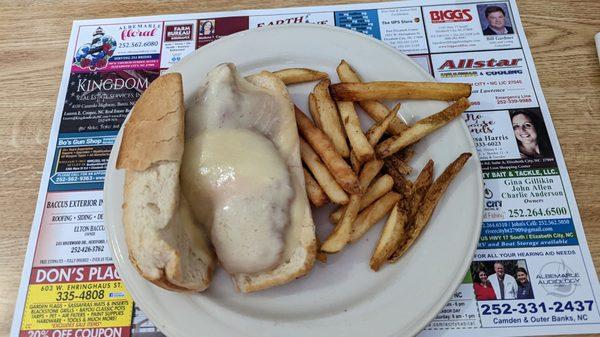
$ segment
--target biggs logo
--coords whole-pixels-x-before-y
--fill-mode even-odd
[[[470,9],[458,9],[456,10],[447,10],[431,11],[429,12],[431,19],[432,23],[460,22],[470,22],[473,18],[470,12]]]

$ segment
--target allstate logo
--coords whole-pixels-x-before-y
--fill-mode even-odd
[[[106,67],[111,56],[114,54],[117,44],[114,38],[108,35],[105,35],[104,30],[100,27],[98,27],[93,35],[92,42],[84,44],[77,50],[74,64],[81,68],[87,68],[93,71]]]
[[[580,284],[581,278],[580,274],[576,272],[562,261],[552,261],[554,262],[549,262],[543,265],[536,277],[537,283],[542,286],[548,295],[553,295],[559,297],[567,297],[572,295]]]

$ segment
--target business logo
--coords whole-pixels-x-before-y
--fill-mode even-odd
[[[437,23],[458,22],[468,22],[472,21],[473,17],[470,12],[470,9],[459,9],[455,10],[445,10],[431,11],[429,12],[432,23]]]
[[[465,70],[483,68],[493,68],[510,67],[514,67],[519,66],[519,63],[523,60],[522,58],[506,59],[501,59],[497,60],[493,58],[487,60],[465,59],[461,59],[457,61],[449,59],[444,62],[437,70],[458,70],[456,69]]]
[[[144,38],[153,37],[157,36],[159,29],[157,24],[132,24],[130,25],[125,25],[118,28],[121,30],[120,36],[122,41],[126,41],[132,38]]]
[[[549,295],[560,297],[567,297],[571,295],[575,292],[577,287],[581,285],[581,277],[579,273],[575,271],[569,266],[564,261],[554,261],[544,264],[536,276],[536,281],[547,293]]]
[[[485,187],[484,192],[484,198],[489,200],[493,198],[494,194],[493,193],[489,188]]]
[[[473,137],[481,135],[493,134],[494,130],[494,126],[497,122],[494,120],[489,118],[485,118],[484,114],[476,113],[465,113],[463,116],[464,121]]]
[[[112,36],[106,35],[102,27],[98,27],[95,31],[92,37],[91,43],[86,43],[79,47],[75,56],[74,65],[85,69],[89,69],[93,71],[104,68],[108,65],[109,60],[116,50],[117,44],[115,40]]]
[[[198,22],[199,26],[198,35],[201,36],[210,36],[215,35],[216,27],[216,20],[212,19],[207,19],[209,20],[199,20]]]
[[[165,42],[183,41],[187,41],[192,40],[192,34],[193,24],[182,24],[180,25],[167,25],[165,28]]]
[[[485,207],[487,212],[492,211],[499,211],[502,207],[502,200],[494,200],[494,194],[492,190],[486,186],[484,181],[484,189]]]

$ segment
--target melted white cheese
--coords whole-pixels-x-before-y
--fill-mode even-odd
[[[289,207],[294,195],[289,170],[278,149],[268,136],[278,132],[277,106],[270,96],[238,76],[227,67],[215,69],[209,78],[208,87],[200,94],[198,104],[189,110],[186,117],[186,140],[181,170],[182,188],[198,220],[209,228],[212,242],[221,265],[230,273],[253,273],[271,269],[280,263],[285,246],[285,230],[290,221]]]

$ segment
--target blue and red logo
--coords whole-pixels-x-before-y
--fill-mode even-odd
[[[93,71],[107,67],[110,58],[114,53],[117,46],[116,40],[112,36],[106,35],[101,27],[98,27],[93,35],[91,43],[87,43],[80,46],[76,53],[74,65],[84,69],[87,68]]]

